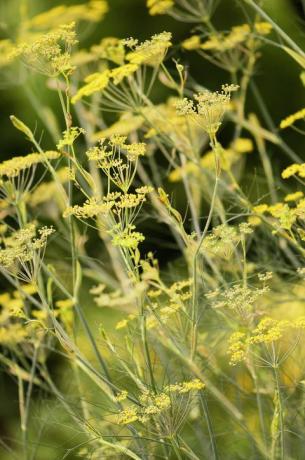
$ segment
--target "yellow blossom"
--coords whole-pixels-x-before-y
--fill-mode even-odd
[[[79,100],[85,96],[89,96],[97,92],[103,91],[107,86],[109,82],[110,75],[110,71],[107,69],[100,73],[95,73],[90,75],[85,79],[86,85],[80,88],[75,95],[71,99],[72,104],[74,104]]]
[[[281,121],[280,126],[281,129],[284,129],[293,125],[296,121],[301,120],[305,118],[305,109],[302,109],[287,117]]]
[[[200,40],[200,36],[196,35],[194,35],[189,38],[185,40],[182,42],[182,46],[184,49],[191,50],[195,50],[200,48],[201,41]]]
[[[140,65],[143,64],[154,66],[160,65],[164,58],[168,49],[171,45],[171,32],[163,32],[152,37],[151,40],[147,40],[144,42],[136,46],[134,50],[130,52],[126,55],[126,59],[132,64]]]
[[[228,354],[230,354],[230,365],[234,366],[235,365],[241,361],[245,360],[247,347],[246,342],[246,334],[242,332],[236,332],[231,335],[229,342]]]
[[[124,78],[128,77],[136,72],[139,67],[137,64],[126,64],[115,68],[111,71],[110,76],[113,80],[113,84],[118,85]]]
[[[47,75],[51,77],[55,77],[60,74],[69,75],[74,69],[71,63],[71,54],[73,46],[77,43],[75,29],[75,23],[70,23],[72,24],[63,25],[52,31],[41,36],[33,42],[29,43],[25,42],[20,44],[17,49],[17,54],[25,60],[27,64],[35,69],[39,72]]]
[[[169,11],[174,5],[174,0],[147,0],[147,6],[149,9],[149,14],[154,15],[164,14],[165,13]]]
[[[268,211],[268,205],[266,204],[261,204],[253,207],[253,212],[259,214],[263,214]]]
[[[128,396],[128,392],[125,390],[123,390],[123,391],[117,394],[115,398],[117,400],[115,401],[121,402],[125,400],[126,400],[127,396]]]
[[[284,199],[285,202],[297,201],[303,197],[304,196],[303,192],[299,191],[292,193],[286,195]]]
[[[282,177],[283,179],[287,179],[294,175],[297,175],[301,177],[301,178],[305,178],[305,163],[299,164],[294,163],[287,167],[282,173]]]
[[[182,394],[187,393],[193,391],[199,391],[205,388],[205,384],[199,379],[195,379],[190,381],[174,384],[172,384],[166,387],[166,391],[170,393],[178,393]]]
[[[138,420],[138,417],[137,410],[135,407],[131,407],[127,409],[126,409],[118,414],[117,421],[118,424],[123,425],[132,423]]]
[[[82,206],[76,205],[72,207],[68,207],[64,212],[63,217],[68,217],[72,215],[78,218],[82,219],[91,218],[95,217],[100,214],[108,214],[113,206],[114,202],[112,201],[104,202],[100,202],[95,198],[91,198],[85,202]]]
[[[58,300],[55,304],[57,308],[62,309],[71,308],[73,307],[75,303],[73,299],[69,298],[68,299]]]
[[[185,98],[177,103],[177,110],[180,115],[185,115],[189,116],[195,120],[209,135],[214,136],[217,132],[221,124],[222,119],[227,109],[228,111],[231,96],[231,92],[235,91],[239,88],[234,85],[222,85],[222,92],[214,92],[206,91],[196,94],[194,97],[196,104],[192,101],[186,98]]]
[[[88,2],[83,4],[67,6],[65,5],[60,5],[37,15],[27,21],[26,26],[33,29],[41,29],[58,27],[59,24],[69,23],[73,21],[80,21],[99,22],[108,10],[108,6],[106,0],[91,0]]]
[[[23,341],[24,341],[28,334],[26,328],[21,324],[17,323],[15,324],[11,324],[6,326],[0,327],[0,344],[5,346],[12,347],[18,344]]]
[[[0,176],[5,176],[11,178],[18,176],[19,173],[24,170],[35,166],[40,163],[44,163],[47,160],[51,160],[59,158],[60,153],[55,151],[48,151],[41,153],[33,153],[23,156],[14,157],[1,163],[0,164]]]
[[[256,22],[254,25],[255,31],[261,35],[269,35],[272,30],[272,25],[268,22]]]

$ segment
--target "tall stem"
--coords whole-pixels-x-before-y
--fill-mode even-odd
[[[277,408],[279,415],[280,446],[280,460],[284,460],[284,419],[282,401],[280,385],[278,369],[278,365],[276,363],[273,367],[276,389],[276,400]]]
[[[216,170],[215,182],[209,212],[206,223],[201,236],[199,242],[195,251],[193,262],[193,285],[192,308],[192,318],[191,316],[192,324],[191,349],[191,359],[193,359],[197,348],[198,306],[198,261],[202,245],[208,231],[213,215],[217,195],[220,172],[220,168],[218,155],[217,150],[217,143],[215,137],[210,140],[214,152],[215,162],[215,172]]]

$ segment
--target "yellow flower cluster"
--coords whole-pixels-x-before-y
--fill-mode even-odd
[[[79,136],[80,134],[84,134],[85,132],[86,131],[82,128],[76,127],[72,127],[63,132],[63,138],[58,142],[57,146],[58,150],[62,150],[64,147],[68,146],[68,147],[73,145],[75,141]]]
[[[50,227],[43,227],[38,230],[38,236],[36,237],[36,225],[32,223],[19,230],[15,231],[10,235],[3,238],[2,243],[3,246],[0,250],[0,266],[24,280],[27,281],[32,282],[38,274],[38,270],[40,266],[42,257],[42,253],[45,248],[49,236],[54,233],[54,229]]]
[[[0,324],[5,322],[12,317],[14,318],[18,317],[19,318],[24,317],[24,297],[26,294],[31,295],[35,294],[37,292],[37,288],[35,284],[21,284],[19,292],[18,290],[13,291],[13,293],[6,292],[0,295],[0,306],[2,307],[0,315]]]
[[[61,24],[67,24],[73,22],[85,21],[90,22],[97,22],[101,21],[108,10],[108,6],[106,0],[91,0],[86,3],[77,5],[70,5],[72,6],[63,5],[57,6],[45,12],[39,14],[26,21],[26,27],[32,29],[40,30],[54,28]]]
[[[60,153],[55,151],[48,151],[41,153],[33,153],[23,156],[14,157],[1,163],[0,164],[0,176],[4,176],[8,178],[13,178],[19,175],[19,173],[26,169],[28,169],[40,163],[44,163],[47,160],[51,160],[56,159],[60,157]]]
[[[216,33],[211,35],[206,41],[202,43],[199,35],[193,35],[182,42],[182,47],[187,50],[199,50],[219,52],[223,52],[234,49],[245,42],[251,35],[267,35],[272,31],[272,26],[266,22],[256,22],[252,28],[247,24],[235,26],[227,33]]]
[[[192,50],[200,49],[202,45],[201,42],[200,36],[198,35],[192,35],[192,36],[186,39],[182,42],[182,47],[187,50],[191,51]]]
[[[25,304],[25,299],[27,295],[34,295],[37,291],[37,285],[33,283],[31,284],[21,284],[18,290],[11,292],[6,292],[0,295],[0,304],[1,308],[0,313],[0,345],[12,348],[21,343],[28,338],[28,334],[29,330],[26,326],[25,320],[27,320]]]
[[[101,214],[108,214],[114,205],[114,201],[99,201],[95,198],[89,198],[82,206],[78,205],[66,208],[63,214],[64,218],[68,217],[72,215],[80,219],[93,218]]]
[[[229,340],[228,354],[230,355],[230,364],[234,365],[246,359],[247,354],[252,346],[264,344],[268,344],[277,342],[284,337],[290,330],[293,334],[295,330],[305,330],[305,317],[300,317],[294,320],[278,320],[268,317],[261,320],[256,328],[248,333],[239,331],[232,334]]]
[[[177,393],[182,394],[187,393],[191,391],[199,391],[205,388],[205,384],[200,380],[199,379],[195,379],[190,381],[180,383],[172,384],[166,387],[166,391],[169,393]]]
[[[15,346],[26,339],[28,332],[24,325],[19,323],[14,323],[4,326],[0,326],[0,344],[3,346],[11,347]]]
[[[63,25],[52,31],[41,36],[32,42],[26,43],[28,42],[21,43],[16,49],[16,56],[19,56],[24,59],[29,66],[33,67],[37,71],[50,77],[54,77],[60,74],[69,75],[74,69],[71,63],[71,54],[73,46],[77,43],[75,29],[75,22],[67,25]]]
[[[181,310],[186,310],[186,305],[184,304],[192,298],[192,292],[191,287],[193,283],[193,279],[185,279],[175,282],[168,287],[167,287],[157,279],[154,279],[153,288],[148,290],[147,295],[150,300],[158,299],[158,302],[149,303],[148,310],[152,312],[147,318],[147,329],[153,329],[168,322],[170,318],[171,320],[170,326],[175,326],[174,315]]]
[[[174,0],[147,0],[147,6],[149,10],[149,14],[154,15],[164,14],[165,13],[169,11],[174,5]]]
[[[107,88],[108,84],[112,81],[115,86],[121,83],[123,79],[132,75],[136,72],[139,67],[137,64],[131,63],[127,63],[129,64],[124,64],[111,70],[107,69],[101,72],[88,75],[85,79],[86,84],[79,89],[76,94],[72,97],[71,101],[74,105],[78,100],[86,96],[89,96],[97,92],[101,92]]]
[[[102,72],[98,72],[88,75],[85,79],[85,85],[81,87],[71,99],[73,105],[82,98],[93,94],[97,92],[106,92],[107,88],[110,83],[117,87],[125,79],[133,75],[138,69],[140,65],[148,65],[155,66],[160,65],[166,54],[167,50],[171,45],[171,35],[168,31],[155,35],[149,40],[139,44],[137,40],[131,39],[121,40],[111,37],[102,40],[101,44],[93,47],[92,48],[88,58],[89,60],[100,59],[109,60],[120,65],[110,70],[106,61],[106,67]],[[126,53],[125,46],[132,50]]]
[[[207,235],[202,245],[201,251],[204,253],[207,252],[211,256],[222,257],[220,258],[228,259],[230,258],[235,248],[241,239],[240,233],[236,227],[227,225],[222,223],[221,225],[214,227],[211,234]]]
[[[301,120],[303,120],[305,117],[305,109],[302,109],[291,115],[282,120],[280,124],[280,128],[283,129],[287,128],[293,125],[296,121]]]
[[[246,358],[247,349],[246,338],[246,334],[242,332],[236,332],[231,335],[229,342],[228,353],[230,356],[230,365],[234,366],[235,365],[242,361]]]
[[[249,340],[249,344],[271,343],[280,339],[283,335],[283,333],[289,328],[294,326],[290,321],[286,320],[275,320],[271,318],[263,318],[260,322],[256,329],[254,329]]]
[[[131,314],[129,314],[126,318],[120,321],[116,324],[115,329],[118,330],[126,328],[130,322],[134,320],[136,317],[135,315]]]
[[[136,171],[138,159],[146,153],[146,144],[142,143],[138,143],[126,144],[126,136],[111,136],[109,143],[105,145],[105,140],[100,140],[100,146],[91,148],[86,154],[89,160],[96,161],[98,165],[115,185],[125,193],[127,193],[133,181]]]
[[[117,423],[123,425],[138,421],[142,423],[148,422],[150,418],[154,416],[158,416],[173,406],[173,395],[182,396],[188,393],[195,393],[204,389],[205,384],[198,379],[169,385],[165,387],[162,393],[155,394],[146,390],[138,397],[141,404],[140,408],[133,406],[129,407],[118,414]]]
[[[283,179],[287,179],[294,175],[298,176],[302,178],[305,178],[305,163],[299,164],[294,163],[286,168],[282,173],[282,177]]]
[[[108,85],[110,76],[110,71],[107,69],[103,71],[104,72],[91,74],[85,78],[85,85],[78,90],[76,94],[72,97],[71,102],[74,104],[79,100],[85,96],[89,96],[95,93],[103,90]]]
[[[125,400],[126,400],[127,396],[128,396],[128,392],[125,390],[123,390],[123,391],[116,395],[116,401],[121,402]]]
[[[177,313],[182,307],[182,304],[178,302],[176,303],[171,300],[169,304],[160,308],[159,304],[155,303],[151,304],[150,308],[154,313],[147,317],[146,325],[148,331],[149,330],[156,328],[161,325],[164,325],[169,319],[173,320],[173,315]],[[173,325],[173,323],[170,324]]]
[[[298,218],[303,219],[305,214],[305,200],[303,196],[302,192],[297,192],[286,196],[284,204],[283,202],[279,202],[273,205],[269,206],[267,204],[263,204],[253,207],[253,212],[258,215],[262,215],[268,212],[273,218],[277,219],[279,227],[290,231],[292,227],[296,222]],[[287,203],[296,203],[296,206],[291,208]]]
[[[286,195],[284,199],[285,202],[296,202],[302,198],[304,197],[304,193],[300,191],[296,191],[298,192],[291,193]]]
[[[239,86],[233,85],[222,85],[222,92],[214,92],[206,91],[199,93],[194,96],[196,103],[189,99],[185,98],[178,102],[176,106],[179,114],[189,116],[195,120],[209,135],[214,137],[220,127],[223,116],[230,105],[231,93],[237,90]]]
[[[114,246],[118,246],[122,248],[134,250],[138,247],[139,243],[143,242],[146,239],[142,233],[135,231],[135,226],[129,224],[126,228],[122,229],[120,224],[117,224],[110,230],[108,232],[112,237],[112,242]]]
[[[0,68],[1,68],[5,67],[11,64],[14,60],[16,56],[16,47],[14,43],[10,40],[8,39],[3,39],[5,40],[0,40]]]
[[[138,70],[139,66],[138,64],[132,63],[128,63],[130,64],[125,64],[116,68],[113,69],[110,73],[110,77],[112,78],[114,85],[117,85],[121,83],[123,79],[128,77],[132,75]]]
[[[237,284],[231,288],[225,290],[224,292],[218,293],[218,291],[207,294],[207,297],[212,299],[217,296],[221,300],[213,301],[213,308],[228,308],[240,314],[242,317],[252,312],[255,304],[259,298],[263,296],[269,289],[266,285],[261,288],[252,288]],[[268,277],[264,280],[266,281]]]
[[[268,272],[264,273],[260,273],[258,274],[258,278],[259,280],[264,282],[272,279],[273,277],[273,273],[271,272]]]
[[[137,44],[133,47],[134,49],[126,55],[126,59],[132,64],[141,65],[146,64],[144,65],[156,66],[160,65],[164,58],[169,47],[172,45],[171,40],[172,37],[170,32],[163,32],[159,34],[153,35],[151,39],[139,44]]]
[[[232,28],[227,34],[221,33],[213,35],[206,41],[200,45],[200,49],[210,51],[224,52],[230,50],[232,50],[246,41],[250,35],[250,34],[267,35],[272,31],[272,27],[269,23],[265,22],[254,23],[253,31],[248,24],[246,24],[232,27]]]
[[[177,302],[183,302],[191,298],[191,292],[190,288],[193,284],[193,280],[191,279],[186,279],[184,280],[178,281],[174,283],[168,288],[165,291],[168,296],[172,301]]]
[[[97,216],[102,215],[107,216],[111,211],[115,215],[122,217],[123,221],[132,221],[138,213],[139,209],[146,200],[146,194],[150,193],[153,189],[147,186],[136,188],[136,193],[126,193],[116,192],[108,194],[100,200],[93,197],[89,199],[82,205],[76,205],[66,208],[63,214],[63,217],[68,217],[72,215],[80,219],[94,218]],[[128,214],[128,220],[127,218],[127,214],[123,216],[121,215],[125,210]],[[135,208],[135,212],[127,212],[133,208]],[[113,227],[113,230],[118,230],[118,227]],[[126,234],[124,233],[126,237],[129,232],[126,229]],[[119,232],[123,231],[121,228]]]

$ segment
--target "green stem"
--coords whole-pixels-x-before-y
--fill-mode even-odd
[[[198,323],[197,325],[198,317],[197,319],[198,295],[198,260],[201,248],[204,240],[206,236],[212,219],[217,195],[219,179],[220,171],[219,161],[216,148],[217,148],[215,138],[211,142],[215,157],[215,164],[216,174],[214,188],[209,212],[205,226],[195,252],[193,262],[193,285],[192,308],[192,326],[191,349],[191,358],[192,360],[196,352],[197,344],[197,331]]]
[[[281,393],[279,378],[278,368],[275,364],[273,368],[275,380],[277,397],[278,405],[279,416],[280,426],[280,456],[281,460],[284,460],[285,457],[284,452],[284,420],[283,409]]]
[[[212,457],[214,460],[218,460],[219,456],[218,458],[217,448],[213,431],[213,429],[211,421],[209,414],[207,403],[205,398],[204,395],[200,395],[200,398],[204,415],[206,420],[209,435],[211,448],[212,452]]]
[[[277,25],[269,15],[253,0],[242,0],[250,6],[262,17],[268,22],[272,25],[273,28],[292,49],[298,53],[304,58],[305,58],[305,54],[303,50],[289,37],[287,33],[283,31],[281,27]]]

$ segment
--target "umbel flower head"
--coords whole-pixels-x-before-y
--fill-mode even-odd
[[[155,417],[159,418],[163,413],[170,409],[174,411],[176,403],[181,404],[181,400],[186,394],[190,398],[195,396],[197,393],[205,388],[205,383],[198,379],[167,385],[162,392],[155,394],[145,389],[139,396],[139,400],[141,404],[140,408],[137,406],[130,406],[124,410],[121,411],[118,415],[117,424],[124,425],[135,422],[146,423],[152,418]]]
[[[27,155],[14,157],[1,163],[0,164],[0,186],[1,194],[9,201],[16,204],[30,188],[33,182],[37,165],[40,164],[44,164],[50,160],[59,158],[60,153],[55,151],[47,151],[42,153],[35,152]]]
[[[54,228],[42,227],[36,231],[36,226],[33,222],[18,230],[11,233],[11,235],[3,237],[2,242],[2,246],[0,249],[0,268],[12,274],[25,282],[31,282],[36,281],[42,261],[48,237],[54,232]]]
[[[171,32],[165,32],[152,36],[150,40],[139,43],[137,39],[130,38],[122,40],[112,37],[104,38],[99,45],[92,47],[91,51],[92,59],[103,60],[103,65],[100,71],[89,75],[84,79],[85,83],[76,93],[71,100],[73,104],[82,98],[98,92],[102,94],[104,107],[109,106],[113,109],[115,107],[125,111],[129,108],[132,100],[134,104],[138,103],[138,99],[133,100],[133,94],[137,86],[142,87],[144,78],[140,71],[140,66],[148,66],[157,67],[161,64],[165,57],[168,49],[171,45]],[[109,68],[109,61],[118,65],[119,67]],[[126,82],[132,89],[127,91],[123,84]],[[133,84],[136,79],[137,85]],[[120,88],[116,87],[120,84]]]
[[[25,156],[20,156],[14,157],[1,163],[0,164],[0,176],[7,178],[13,178],[19,175],[23,171],[27,169],[31,168],[37,165],[37,164],[45,162],[46,160],[50,160],[59,158],[60,153],[55,151],[47,151],[43,153],[32,153]]]
[[[171,40],[172,36],[170,32],[163,32],[159,34],[153,35],[151,39],[147,40],[142,43],[138,44],[136,40],[125,40],[126,45],[132,48],[132,51],[126,55],[126,59],[132,64],[140,65],[144,64],[152,66],[156,66],[160,65],[163,60],[168,49],[172,45]]]
[[[108,10],[108,3],[104,0],[89,0],[88,2],[81,4],[68,6],[64,5],[60,5],[50,9],[31,18],[26,23],[27,27],[33,30],[43,30],[57,27],[61,24],[67,24],[73,22],[85,21],[92,22],[98,22],[103,19]]]
[[[194,98],[196,102],[185,98],[176,104],[177,110],[180,115],[190,116],[195,121],[208,133],[210,137],[214,137],[220,126],[224,115],[229,106],[232,92],[237,90],[239,86],[233,85],[222,85],[222,92],[211,92],[206,90],[195,95]]]
[[[100,141],[100,145],[92,148],[86,153],[89,160],[96,161],[98,165],[112,182],[125,193],[127,193],[132,183],[136,173],[138,158],[146,154],[146,144],[142,143],[134,143],[130,144],[126,143],[127,137],[123,136],[112,136],[107,145],[104,139]]]
[[[164,14],[168,12],[174,5],[174,1],[172,0],[147,0],[147,6],[151,15],[155,15]]]
[[[148,10],[151,15],[158,15],[167,14],[171,16],[177,20],[187,23],[199,23],[208,21],[216,7],[219,1],[217,0],[200,0],[202,1],[194,0],[147,0],[146,2]]]
[[[75,28],[75,23],[70,23],[72,24],[63,25],[52,31],[41,36],[37,39],[31,42],[21,43],[16,49],[16,54],[22,58],[26,63],[28,65],[37,71],[50,77],[55,77],[61,74],[64,75],[69,75],[74,69],[71,63],[71,54],[73,46],[77,43]]]
[[[255,329],[247,333],[243,331],[238,331],[232,334],[229,340],[229,346],[228,353],[230,356],[230,364],[235,365],[246,359],[249,352],[256,346],[267,346],[271,344],[278,347],[280,346],[280,341],[290,334],[292,337],[296,337],[305,327],[305,317],[299,317],[293,320],[279,320],[269,317],[265,317],[260,321]]]

